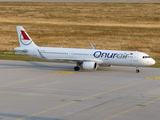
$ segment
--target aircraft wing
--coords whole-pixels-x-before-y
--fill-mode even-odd
[[[91,59],[86,58],[82,59],[76,59],[68,58],[70,59],[62,58],[57,58],[55,59],[53,58],[54,59],[50,58],[48,59],[47,57],[46,59],[52,61],[52,60],[55,61],[60,61],[65,62],[76,63],[80,61],[80,62],[91,61],[98,63],[101,63],[103,61],[99,59],[93,59],[89,58]]]
[[[99,64],[103,62],[102,60],[98,59],[84,58],[83,59],[79,58],[73,58],[75,59],[71,58],[47,58],[44,56],[43,55],[38,49],[37,49],[42,59],[43,58],[47,60],[52,61],[65,62],[76,63],[80,61],[80,62],[89,61],[93,61]]]

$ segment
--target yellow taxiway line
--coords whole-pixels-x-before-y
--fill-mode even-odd
[[[59,74],[50,74],[50,75],[39,77],[31,79],[29,79],[25,80],[12,83],[4,84],[5,85],[0,85],[0,87],[4,87],[12,85],[26,82],[35,80],[49,77],[54,76]]]
[[[126,113],[136,109],[138,108],[146,105],[157,101],[160,100],[160,98],[153,100],[149,102],[143,104],[135,107],[128,110],[124,111],[112,116],[105,119],[103,120],[109,120],[110,119],[118,116]]]
[[[125,88],[131,86],[142,83],[153,80],[154,79],[148,79],[134,83],[130,84],[120,87],[113,89],[100,93],[87,97],[80,99],[80,101],[84,100],[97,96],[108,93],[114,91]],[[73,101],[62,105],[51,108],[37,113],[35,113],[31,115],[26,116],[22,118],[16,119],[19,120],[26,119],[26,118],[37,115],[47,112],[53,110],[64,107],[65,106],[78,102],[79,101]],[[139,107],[141,106],[138,106],[130,110],[127,111],[130,111]],[[153,101],[149,102],[148,104],[152,102]],[[145,106],[147,104],[146,102]],[[121,114],[123,114],[122,112]],[[116,116],[118,116],[117,114]]]
[[[0,85],[0,87],[4,87],[12,85],[26,82],[35,80],[49,77],[61,74],[72,74],[76,72],[64,71],[58,71],[52,74],[40,77],[29,79],[25,80],[12,83],[4,84],[5,85]]]

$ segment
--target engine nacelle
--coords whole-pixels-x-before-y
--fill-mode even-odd
[[[82,67],[83,69],[88,70],[96,70],[97,68],[97,63],[90,61],[85,61],[87,62],[83,62]]]

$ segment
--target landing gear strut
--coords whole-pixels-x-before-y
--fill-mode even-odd
[[[136,66],[136,73],[139,73],[140,71],[138,66]]]

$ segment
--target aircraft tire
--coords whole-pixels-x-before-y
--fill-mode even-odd
[[[136,72],[137,73],[139,73],[141,71],[137,69]]]
[[[75,66],[74,69],[75,71],[79,71],[80,69],[80,67],[79,66]]]

